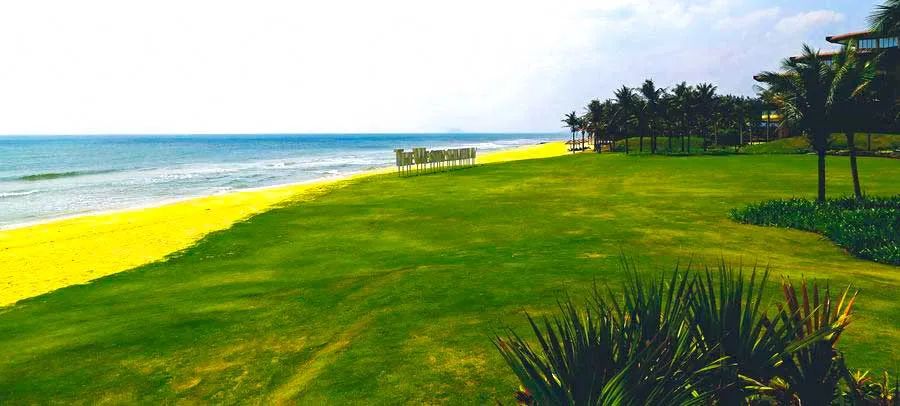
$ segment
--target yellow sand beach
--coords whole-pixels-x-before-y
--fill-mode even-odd
[[[75,284],[85,283],[98,278],[163,259],[168,255],[188,247],[208,233],[227,228],[236,222],[266,210],[286,200],[313,196],[317,192],[353,179],[389,171],[381,169],[346,178],[324,180],[311,183],[280,186],[191,199],[149,208],[83,216],[7,230],[0,230],[0,306]],[[566,147],[561,141],[486,154],[478,159],[479,164],[556,156],[566,154]]]

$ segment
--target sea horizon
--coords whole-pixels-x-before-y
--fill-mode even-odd
[[[561,133],[486,133],[417,133],[183,134],[0,135],[0,229],[16,228],[77,216],[148,207],[198,197],[347,176],[392,164],[394,148],[425,147],[429,148],[474,147],[483,153],[560,139]]]

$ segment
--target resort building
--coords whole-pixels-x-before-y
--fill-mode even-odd
[[[875,121],[873,130],[879,130],[889,132],[897,131],[900,126],[896,119],[898,112],[894,106],[900,106],[900,37],[886,35],[871,31],[855,32],[829,36],[825,38],[826,42],[842,46],[853,46],[857,48],[858,54],[865,58],[880,56],[879,65],[884,81],[877,91],[877,99],[885,102],[883,111]],[[821,51],[819,55],[827,64],[831,64],[833,60],[841,51],[840,49]],[[785,129],[778,132],[778,136],[786,136],[791,133]],[[791,60],[796,60],[800,56],[792,56]],[[764,116],[765,126],[770,125]]]
[[[855,46],[861,55],[875,55],[877,51],[883,51],[885,57],[893,60],[891,65],[896,72],[897,63],[895,54],[900,50],[900,39],[896,36],[886,36],[870,31],[862,31],[825,37],[827,42],[843,46]],[[821,52],[820,55],[828,64],[840,51],[836,50]],[[791,59],[799,58],[795,56]]]

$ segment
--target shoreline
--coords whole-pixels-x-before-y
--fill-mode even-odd
[[[313,195],[327,188],[361,178],[389,173],[395,168],[388,166],[353,173],[301,182],[244,189],[224,193],[179,199],[139,207],[81,214],[0,229],[0,262],[5,266],[0,271],[0,306],[5,306],[70,285],[86,283],[95,279],[161,260],[192,245],[209,233],[225,229],[252,216],[269,210],[284,202]],[[566,146],[559,140],[488,152],[477,160],[478,164],[551,157],[567,154]]]
[[[60,222],[84,217],[108,215],[132,211],[152,209],[167,205],[176,204],[198,199],[242,193],[261,191],[272,189],[300,186],[321,182],[331,181],[336,182],[364,175],[374,175],[390,171],[396,167],[394,165],[372,167],[368,169],[294,182],[282,183],[264,186],[236,189],[207,194],[200,194],[174,198],[168,198],[161,200],[124,207],[105,209],[33,220],[17,223],[0,225],[0,233],[8,231]],[[546,141],[533,144],[519,145],[508,148],[489,150],[483,157],[479,157],[478,164],[500,162],[492,157],[498,154],[506,155],[517,150],[533,148],[545,144],[551,144],[565,141]]]
[[[356,176],[386,169],[381,167],[361,171],[351,172],[344,174],[302,181],[248,188],[230,190],[222,192],[164,199],[159,201],[120,208],[108,209],[60,216],[20,223],[10,224],[0,226],[0,233],[25,228],[44,225],[86,217],[110,215],[142,210],[152,209],[174,204],[184,203],[193,200],[244,193],[264,191],[269,189],[289,187],[306,185],[319,182],[332,181],[336,182]]]

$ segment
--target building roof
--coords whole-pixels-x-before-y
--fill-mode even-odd
[[[820,59],[830,59],[839,54],[841,52],[839,51],[822,51],[824,52],[819,52],[818,55]],[[802,56],[791,56],[790,59],[793,60],[799,60],[803,58]],[[858,50],[861,51],[863,50]]]
[[[840,43],[843,41],[850,39],[872,35],[874,33],[868,29],[864,31],[860,31],[842,34],[831,36],[826,37],[826,41],[833,43]]]
[[[829,60],[833,58],[841,53],[841,51],[823,51],[818,54],[819,58],[825,60]],[[856,49],[857,54],[861,55],[865,55],[873,53],[874,49],[863,48],[865,49]],[[802,56],[793,56],[789,58],[794,61],[802,59]]]

